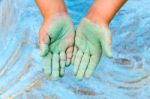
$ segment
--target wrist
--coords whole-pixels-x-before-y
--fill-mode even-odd
[[[108,26],[110,22],[114,16],[121,7],[126,1],[127,0],[95,0],[94,4],[93,4],[88,13],[86,16],[86,18],[87,18],[94,22],[94,23],[101,24],[105,26]]]
[[[65,0],[36,0],[36,2],[41,12],[44,19],[45,20],[49,19],[50,18],[56,16],[54,15],[68,14],[67,11],[64,1]]]
[[[103,8],[102,6],[100,9],[100,4],[99,0],[96,0],[90,9],[87,15],[86,14],[86,18],[87,18],[93,22],[97,24],[101,24],[105,26],[108,26],[109,23],[107,18],[108,16],[107,14],[107,17],[105,13],[104,15]],[[106,9],[106,8],[105,7],[105,9]]]
[[[104,26],[108,27],[109,24],[105,18],[100,15],[98,15],[96,10],[92,11],[91,9],[85,17],[90,20],[94,23],[96,24],[100,24]]]
[[[65,5],[63,1],[63,0],[60,1],[62,2],[58,2],[54,0],[53,0],[54,2],[50,4],[49,5],[49,6],[46,12],[43,16],[45,18],[47,18],[48,16],[48,18],[52,16],[55,16],[57,13],[57,15],[61,14],[59,15],[63,14],[67,14],[67,10]]]

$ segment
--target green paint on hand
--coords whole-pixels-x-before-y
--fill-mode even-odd
[[[74,72],[76,76],[76,79],[81,80],[85,77],[88,78],[91,76],[99,62],[102,53],[103,51],[105,55],[110,58],[112,57],[111,44],[111,33],[109,29],[101,25],[94,24],[93,22],[86,18],[84,18],[79,25],[76,33],[75,42],[75,49],[79,49],[75,52],[74,51],[75,60],[73,56],[73,58]]]

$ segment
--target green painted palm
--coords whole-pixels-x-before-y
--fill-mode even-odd
[[[40,33],[42,33],[40,38],[41,40],[39,41],[44,41],[44,43],[40,43],[41,52],[42,58],[43,56],[44,66],[44,72],[48,75],[50,76],[55,80],[59,79],[59,77],[64,75],[65,70],[65,66],[70,64],[70,62],[72,55],[74,39],[75,32],[74,29],[72,22],[69,16],[59,16],[50,21],[51,22],[44,23]]]
[[[100,58],[102,54],[103,51],[107,57],[112,57],[111,46],[111,33],[108,28],[106,28],[100,25],[97,25],[92,22],[86,18],[84,18],[79,25],[76,33],[75,42],[74,51],[72,61],[73,66],[74,64],[74,72],[78,80],[82,80],[84,77],[89,78],[92,74],[96,67],[99,62]]]

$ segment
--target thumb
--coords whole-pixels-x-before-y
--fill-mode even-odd
[[[41,29],[39,33],[39,40],[40,54],[42,56],[46,56],[48,54],[49,50],[49,46],[48,46],[50,42],[50,39],[48,35],[47,36],[47,32],[42,29]]]
[[[101,43],[102,49],[104,53],[107,57],[112,58],[112,34],[110,30],[108,29],[104,29],[106,28],[102,29],[102,32],[100,33],[102,33],[100,41]]]
[[[40,47],[40,55],[42,56],[46,56],[48,54],[49,50],[48,44],[41,44]]]

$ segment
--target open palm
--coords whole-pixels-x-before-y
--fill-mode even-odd
[[[111,33],[108,28],[102,27],[104,26],[94,24],[93,22],[86,18],[84,18],[79,25],[76,33],[75,42],[74,51],[73,55],[72,62],[74,66],[74,72],[78,80],[82,80],[84,77],[89,78],[92,74],[96,67],[99,61],[102,54],[102,50],[108,57],[112,57],[111,50]]]
[[[57,80],[59,77],[64,75],[65,70],[65,66],[70,64],[70,61],[72,57],[73,46],[74,42],[74,36],[75,34],[73,25],[71,20],[69,16],[67,15],[61,15],[63,16],[55,17],[48,21],[44,22],[41,28],[39,36],[39,42],[41,50],[41,55],[43,56],[44,66],[44,71],[47,75],[51,76],[54,80]]]

